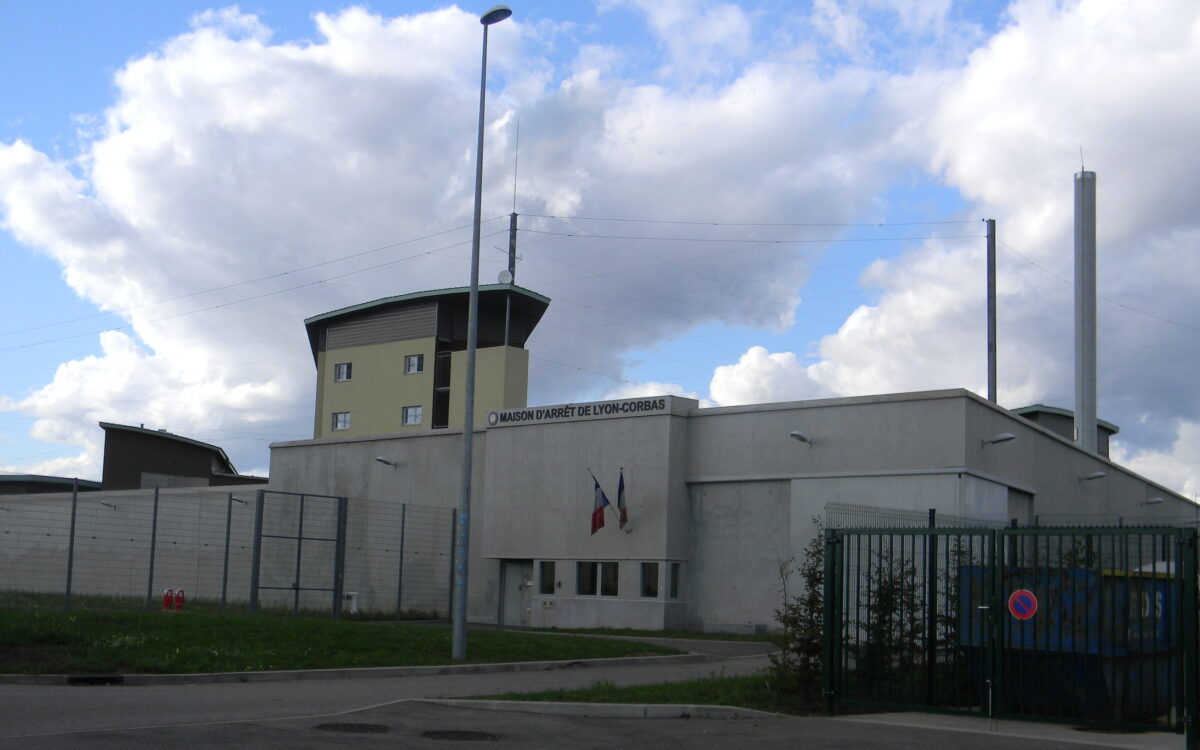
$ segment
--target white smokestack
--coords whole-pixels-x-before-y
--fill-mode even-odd
[[[1082,171],[1075,175],[1075,222],[1074,245],[1075,275],[1075,400],[1074,421],[1076,442],[1084,448],[1095,453],[1097,449],[1097,407],[1096,240],[1096,173],[1089,171]]]

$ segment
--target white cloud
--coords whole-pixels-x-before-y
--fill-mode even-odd
[[[968,57],[962,44],[977,37],[943,3],[818,3],[867,25],[859,63],[839,66],[813,54],[793,17],[758,16],[728,4],[702,4],[692,27],[679,23],[682,3],[637,5],[666,52],[657,85],[614,77],[626,50],[592,47],[558,68],[547,51],[565,30],[506,21],[492,35],[484,216],[511,211],[513,124],[521,120],[519,282],[553,298],[549,312],[530,343],[533,402],[566,401],[623,381],[627,355],[708,322],[786,329],[821,247],[778,242],[824,235],[784,229],[552,219],[556,215],[734,222],[849,222],[874,214],[882,192],[915,169],[927,169],[971,202],[966,233],[981,233],[978,216],[996,216],[1001,236],[1001,401],[1014,406],[1037,400],[1070,405],[1070,292],[1070,222],[1070,183],[1081,145],[1100,178],[1100,293],[1119,303],[1101,303],[1101,416],[1119,424],[1131,455],[1190,456],[1200,400],[1186,373],[1194,370],[1198,224],[1190,187],[1200,154],[1186,145],[1200,126],[1200,103],[1186,95],[1200,60],[1195,4],[1017,3],[1004,29]],[[101,356],[65,365],[41,391],[0,405],[38,418],[37,434],[81,447],[72,473],[98,469],[96,421],[143,422],[224,445],[240,466],[265,464],[264,437],[304,437],[311,429],[313,367],[300,321],[308,315],[380,296],[462,283],[467,264],[463,232],[344,260],[335,259],[469,222],[471,208],[478,77],[478,20],[450,7],[389,20],[359,9],[317,16],[313,43],[274,43],[260,20],[233,9],[200,16],[194,28],[118,72],[116,98],[78,158],[56,161],[26,143],[0,144],[0,221],[19,240],[56,260],[75,291],[128,320],[130,333],[106,335]],[[982,243],[942,238],[868,270],[861,279],[878,301],[860,307],[807,358],[755,347],[713,375],[712,400],[727,403],[965,385],[981,390],[984,381]],[[505,260],[485,237],[483,279],[493,278]],[[882,18],[894,20],[902,43],[881,43]]]
[[[1163,472],[1174,487],[1196,487],[1195,456],[1200,449],[1200,394],[1192,383],[1197,347],[1195,296],[1200,272],[1200,225],[1191,186],[1200,167],[1200,153],[1186,146],[1200,127],[1200,101],[1180,96],[1200,69],[1200,9],[1188,2],[1132,5],[1087,1],[1065,6],[1023,2],[1010,9],[1010,24],[971,56],[965,69],[941,81],[934,97],[913,104],[908,146],[931,154],[930,167],[974,204],[970,213],[997,217],[1000,237],[999,314],[1000,403],[1015,407],[1037,400],[1072,407],[1072,177],[1083,145],[1088,167],[1099,172],[1100,416],[1122,426],[1120,446],[1135,466]],[[931,241],[897,259],[873,265],[862,277],[863,286],[878,293],[878,303],[859,307],[835,333],[820,340],[815,362],[788,365],[840,395],[953,386],[984,390],[983,244]],[[782,383],[733,398],[790,397]],[[750,351],[744,357],[763,364],[765,352]],[[714,375],[714,398],[726,385]]]
[[[601,400],[611,400],[652,396],[671,395],[694,399],[702,402],[700,406],[708,406],[713,405],[704,400],[696,393],[685,389],[677,384],[648,381],[639,383],[627,383],[607,391],[602,395]]]
[[[793,352],[770,353],[762,346],[754,346],[747,350],[736,364],[721,366],[715,369],[710,386],[710,395],[716,405],[726,406],[776,401],[799,400],[824,397],[831,394],[813,375],[809,368],[801,364]]]

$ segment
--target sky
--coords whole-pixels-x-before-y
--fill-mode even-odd
[[[519,213],[517,283],[553,300],[530,341],[530,404],[674,392],[718,405],[953,388],[986,392],[985,217],[998,222],[999,404],[1011,409],[1038,402],[1073,409],[1073,176],[1082,165],[1098,174],[1099,417],[1121,427],[1112,447],[1115,460],[1190,497],[1200,491],[1200,394],[1194,373],[1200,353],[1199,99],[1191,94],[1200,65],[1200,7],[1193,0],[972,2],[883,0],[746,1],[603,0],[513,4],[513,17],[490,28],[481,279],[488,283],[505,265],[507,214]],[[286,2],[216,5],[180,0],[100,4],[0,2],[0,362],[0,471],[100,478],[104,421],[143,425],[221,445],[243,473],[267,473],[270,442],[312,437],[315,374],[303,318],[380,297],[468,283],[483,4]]]

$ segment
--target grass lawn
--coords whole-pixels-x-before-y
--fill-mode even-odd
[[[811,715],[820,713],[822,709],[818,702],[804,700],[792,693],[777,693],[771,676],[763,674],[743,677],[711,677],[679,682],[619,687],[605,681],[597,682],[591,688],[571,690],[556,690],[537,693],[513,693],[483,697],[488,699],[530,701],[608,703],[722,705],[767,711]]]
[[[450,664],[451,634],[449,627],[327,620],[314,618],[196,612],[169,613],[140,611],[67,611],[0,609],[0,673],[48,674],[159,673],[185,673]],[[602,658],[680,653],[648,644],[587,637],[471,630],[468,639],[469,663]]]

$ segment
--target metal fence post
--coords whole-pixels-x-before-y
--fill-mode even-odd
[[[838,531],[827,528],[824,533],[823,612],[821,657],[822,661],[822,690],[826,715],[832,716],[835,710],[836,688],[835,673],[838,667],[837,650],[835,642],[840,639],[840,629],[837,622],[837,612],[839,605],[837,591],[840,580],[838,573],[839,554]]]
[[[929,516],[928,524],[930,532],[926,538],[926,585],[925,608],[926,613],[925,682],[926,702],[928,706],[934,706],[934,675],[936,667],[937,647],[937,547],[938,537],[936,533],[936,509],[931,508],[928,512]]]
[[[70,524],[65,590],[64,609],[70,610],[71,604],[75,533],[77,512],[78,478],[72,478],[72,494]]]
[[[333,590],[332,619],[339,620],[342,614],[345,562],[347,542],[346,538],[347,532],[348,498],[343,496],[337,499],[337,531],[335,559],[335,569]]]
[[[256,500],[255,521],[252,558],[249,609],[251,614],[257,613],[259,601],[260,568],[262,548],[262,538],[265,494],[265,490],[256,490]]]
[[[1200,728],[1196,725],[1200,717],[1200,692],[1197,685],[1198,670],[1200,666],[1198,654],[1197,603],[1197,530],[1193,528],[1180,529],[1181,537],[1180,551],[1182,598],[1181,602],[1183,659],[1184,717],[1187,750],[1198,750],[1200,746]]]
[[[145,606],[148,610],[152,607],[156,548],[157,519],[159,507],[159,487],[154,487],[154,493],[150,547],[146,601]]]
[[[227,515],[226,519],[223,570],[221,596],[220,611],[224,613],[227,603],[227,594],[229,563],[231,526],[232,507],[234,500],[233,493],[228,493],[227,500]]]
[[[450,554],[450,564],[447,612],[450,613],[453,607],[453,603],[455,583],[454,561],[456,552],[456,538],[458,531],[458,508],[452,509],[452,520]]]
[[[401,520],[399,538],[399,556],[397,582],[396,616],[399,620],[403,614],[402,601],[404,558],[406,515],[406,508],[407,504],[401,504]]]
[[[294,595],[293,615],[298,615],[299,611],[300,586],[301,578],[302,554],[303,530],[305,502],[305,495],[301,493],[299,502],[298,523],[297,528],[295,573],[293,583]]]

